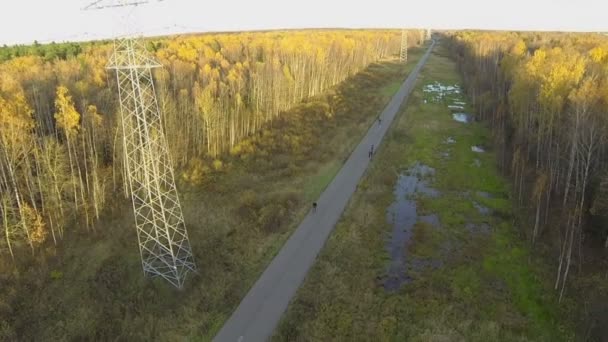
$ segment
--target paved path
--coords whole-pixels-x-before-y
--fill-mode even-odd
[[[287,306],[301,284],[334,227],[355,190],[370,161],[368,154],[372,144],[377,148],[401,106],[411,91],[420,70],[426,61],[435,43],[433,43],[383,111],[381,115],[381,125],[375,122],[332,181],[319,198],[316,212],[310,212],[291,236],[241,302],[236,310],[213,340],[219,342],[255,342],[269,340]]]

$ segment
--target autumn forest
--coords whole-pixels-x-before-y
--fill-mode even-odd
[[[69,227],[91,228],[103,209],[105,202],[117,194],[123,185],[122,142],[117,103],[115,78],[105,69],[112,43],[86,46],[79,54],[67,53],[35,54],[9,58],[0,65],[1,85],[0,95],[2,158],[2,221],[4,236],[0,248],[13,259],[17,250],[26,245],[35,253],[35,248],[47,240],[57,243]],[[146,41],[147,46],[165,67],[156,74],[156,82],[171,157],[178,169],[191,168],[187,174],[200,174],[206,168],[221,165],[221,153],[247,154],[248,146],[239,143],[302,99],[314,96],[359,71],[370,63],[391,56],[399,47],[398,34],[394,32],[339,31],[335,32],[320,32],[311,35],[303,32],[252,33],[194,36]],[[421,37],[418,32],[412,32],[412,36]]]
[[[141,277],[123,150],[123,138],[116,75],[106,67],[114,46],[111,41],[0,47],[0,340],[211,340],[358,144],[431,45],[427,30],[407,30],[408,61],[399,61],[402,30],[315,30],[196,34],[141,39],[148,52],[163,66],[154,70],[154,83],[171,161],[199,271],[181,292]],[[563,340],[593,340],[607,331],[599,328],[608,322],[608,35],[535,32],[435,31],[429,69],[423,69],[417,87],[429,86],[432,77],[462,82],[462,109],[473,112],[471,125],[455,126],[445,103],[437,104],[416,88],[387,134],[388,142],[376,147],[379,161],[362,180],[339,226],[366,227],[355,233],[343,231],[331,237],[307,281],[346,272],[346,284],[303,285],[275,340],[332,340],[332,332],[355,331],[355,313],[337,323],[332,320],[367,300],[380,332],[398,320],[402,307],[391,302],[413,289],[422,312],[430,316],[434,304],[445,319],[441,300],[466,297],[462,305],[475,315],[496,314],[498,323],[481,333],[428,334],[429,329],[400,336],[398,331],[386,339],[432,340],[432,336],[462,340],[536,340],[534,336],[551,336],[557,325],[565,331]],[[516,285],[458,267],[432,272],[431,285],[415,285],[394,295],[378,290],[388,253],[363,238],[372,226],[388,232],[384,196],[389,196],[404,166],[424,159],[439,163],[439,131],[486,138],[491,163],[471,170],[454,152],[454,169],[435,167],[446,193],[479,174],[503,199],[485,198],[497,207],[490,221],[517,238],[460,241],[489,274],[502,259],[502,267],[525,276],[507,275]],[[442,226],[465,224],[453,218],[472,189],[461,192],[443,208]],[[487,309],[478,286],[455,287],[479,275],[498,304]],[[439,235],[448,233],[413,233],[429,250],[439,250]],[[419,210],[430,210],[432,200],[418,201]],[[504,305],[494,294],[512,293]],[[548,335],[527,334],[541,325]],[[495,248],[495,259],[478,251]],[[433,321],[436,328],[450,325]]]
[[[499,164],[512,177],[514,198],[520,205],[530,208],[532,220],[528,234],[532,245],[537,245],[539,240],[548,239],[558,246],[555,286],[562,297],[573,266],[580,273],[586,258],[593,258],[582,253],[582,246],[608,247],[608,175],[607,171],[608,123],[606,112],[608,104],[608,41],[604,35],[483,33],[463,32],[451,36],[451,48],[457,60],[468,91],[475,102],[479,117],[491,126],[500,149]]]

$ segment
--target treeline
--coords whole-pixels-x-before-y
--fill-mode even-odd
[[[84,45],[106,44],[106,42],[74,43],[75,42],[61,43],[57,43],[53,42],[49,44],[42,44],[35,42],[31,45],[26,45],[4,46],[0,47],[0,62],[4,62],[14,58],[25,56],[37,56],[41,57],[46,61],[52,61],[58,59],[65,59],[75,57],[81,53]]]
[[[600,34],[560,34],[459,32],[450,36],[451,50],[457,60],[468,91],[474,100],[478,115],[492,126],[501,152],[500,162],[505,171],[510,172],[514,180],[514,193],[519,204],[532,208],[535,217],[528,236],[533,244],[544,238],[554,239],[559,247],[555,288],[563,295],[567,279],[573,265],[581,267],[582,261],[581,247],[584,241],[591,245],[608,247],[608,173],[606,168],[608,159],[608,39]]]
[[[52,47],[34,48],[25,56],[7,58],[0,66],[0,224],[3,234],[0,244],[0,250],[14,257],[16,249],[28,246],[33,252],[39,244],[51,239],[56,242],[63,237],[68,227],[77,226],[92,229],[108,200],[123,190],[122,136],[115,75],[106,71],[105,67],[113,44],[86,44],[64,54],[45,53]],[[228,151],[236,155],[247,154],[247,147],[238,145],[240,141],[304,98],[313,96],[342,81],[373,62],[397,54],[400,42],[400,31],[379,30],[367,31],[336,30],[332,31],[300,31],[205,35],[146,40],[146,46],[166,68],[155,70],[156,88],[160,102],[171,157],[177,167],[188,170],[185,174],[198,174],[202,164],[218,165],[217,156]],[[422,42],[423,34],[412,30],[411,46]]]

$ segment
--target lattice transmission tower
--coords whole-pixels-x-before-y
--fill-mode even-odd
[[[128,186],[131,193],[140,252],[144,275],[162,277],[178,288],[182,287],[187,274],[196,268],[186,228],[174,179],[174,175],[161,119],[161,115],[155,91],[152,73],[152,69],[163,67],[149,55],[140,40],[132,37],[116,38],[114,45],[114,51],[106,67],[116,72],[123,136],[123,147]],[[150,2],[146,0],[100,0],[89,5],[85,9],[94,9],[135,6]]]
[[[401,40],[400,55],[400,61],[402,62],[406,62],[408,57],[407,44],[408,46],[407,34],[407,30],[403,29],[402,30]]]

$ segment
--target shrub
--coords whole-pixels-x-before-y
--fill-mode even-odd
[[[261,208],[259,212],[258,219],[258,225],[261,230],[267,233],[274,233],[279,231],[282,225],[285,221],[287,209],[280,203],[270,203]]]
[[[58,280],[63,278],[63,272],[56,270],[54,270],[50,272],[50,276],[52,280]]]
[[[246,221],[250,221],[256,217],[259,210],[262,206],[264,201],[261,196],[252,190],[245,190],[242,194],[239,200],[239,204],[237,209],[238,215]]]
[[[205,176],[209,173],[210,170],[208,166],[204,165],[204,161],[199,158],[191,158],[188,162],[182,174],[182,180],[189,183],[199,185],[205,180]]]
[[[223,165],[222,161],[218,159],[215,159],[212,164],[214,170],[218,171],[222,169]]]

